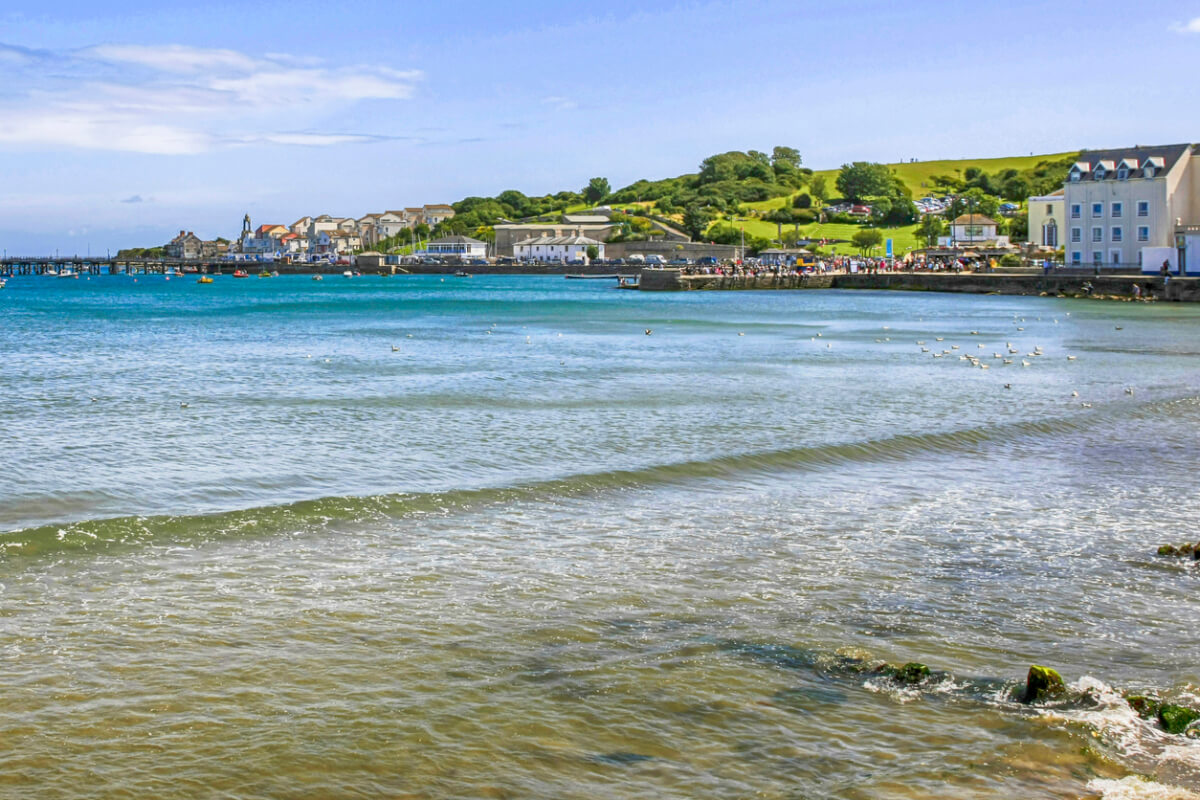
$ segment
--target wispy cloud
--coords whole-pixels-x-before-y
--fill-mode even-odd
[[[1196,17],[1188,21],[1180,23],[1178,22],[1174,23],[1170,26],[1172,31],[1180,33],[1200,33],[1200,17]]]
[[[542,103],[556,110],[563,111],[576,109],[579,106],[577,102],[569,98],[558,96],[552,96],[543,98]]]
[[[135,194],[131,196],[120,201],[121,203],[128,204],[136,204],[145,202],[140,195]]]
[[[249,143],[316,147],[385,140],[368,132],[329,133],[318,130],[295,130],[296,125],[319,127],[320,121],[368,101],[401,101],[411,97],[422,73],[372,65],[332,66],[307,58],[253,57],[233,50],[196,48],[187,46],[100,45],[62,54],[47,54],[0,43],[0,63],[13,68],[20,79],[0,90],[0,143],[40,148],[78,148],[160,154],[191,154]],[[287,131],[276,128],[282,118],[289,123]]]

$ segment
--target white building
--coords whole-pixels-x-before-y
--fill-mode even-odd
[[[434,240],[429,242],[425,252],[429,255],[434,256],[466,259],[487,258],[487,246],[486,242],[462,235],[455,235]]]
[[[598,252],[597,258],[604,259],[604,243],[584,236],[543,236],[522,240],[513,245],[515,257],[519,260],[558,263],[588,263],[587,251],[589,247],[595,247]]]
[[[1181,256],[1172,264],[1176,269],[1185,268],[1186,248],[1176,243],[1176,233],[1200,221],[1200,170],[1196,164],[1198,157],[1189,144],[1139,147],[1083,153],[1068,175],[1064,190],[1067,237],[1063,240],[1068,264],[1157,272],[1161,266],[1160,250],[1154,250],[1154,263],[1144,263],[1147,259],[1143,252],[1155,248],[1175,248]],[[1192,271],[1200,270],[1200,264],[1194,264]]]
[[[939,247],[985,247],[992,248],[1009,246],[1009,236],[998,234],[998,223],[985,215],[972,213],[961,215],[950,224],[951,232],[949,236],[939,237]]]
[[[1055,250],[1063,245],[1066,228],[1064,190],[1059,190],[1049,195],[1029,197],[1027,201],[1028,217],[1028,241],[1036,247],[1047,250]]]

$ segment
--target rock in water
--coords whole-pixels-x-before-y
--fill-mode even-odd
[[[1178,549],[1174,546],[1169,544],[1165,544],[1158,547],[1157,554],[1160,556],[1174,556],[1179,555]]]
[[[1060,674],[1052,668],[1036,665],[1032,665],[1029,670],[1025,689],[1020,701],[1028,704],[1059,695],[1065,692],[1066,686]]]
[[[909,662],[901,666],[890,664],[885,664],[877,668],[877,671],[900,683],[909,684],[917,684],[930,676],[931,670],[926,665],[916,662]]]
[[[1184,734],[1190,724],[1200,719],[1200,711],[1179,705],[1163,703],[1158,710],[1158,718],[1160,723],[1165,731],[1172,734]]]
[[[1155,697],[1130,693],[1126,693],[1124,697],[1127,702],[1134,711],[1143,719],[1151,719],[1157,717],[1160,707],[1160,701]]]

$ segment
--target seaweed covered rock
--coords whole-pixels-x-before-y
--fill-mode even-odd
[[[1162,728],[1167,732],[1173,734],[1182,734],[1187,732],[1189,725],[1200,719],[1200,711],[1187,707],[1174,704],[1164,703],[1159,707],[1157,716]]]
[[[1027,704],[1040,701],[1061,695],[1066,691],[1066,686],[1060,674],[1054,669],[1038,665],[1032,665],[1029,670],[1024,690],[1021,694],[1020,701]]]
[[[1189,557],[1195,560],[1200,560],[1200,542],[1195,544],[1187,543],[1179,545],[1163,544],[1158,548],[1157,552],[1158,556]]]
[[[908,662],[903,665],[883,664],[876,668],[876,672],[903,684],[916,684],[921,682],[931,675],[930,667],[917,662]]]
[[[1123,696],[1126,701],[1137,714],[1144,719],[1152,719],[1157,718],[1161,704],[1158,698],[1152,696],[1126,692]]]

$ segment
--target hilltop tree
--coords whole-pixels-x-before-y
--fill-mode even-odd
[[[784,146],[776,146],[773,150],[771,160],[772,165],[776,171],[777,175],[783,172],[795,171],[800,169],[802,163],[802,159],[799,151],[793,148]]]
[[[868,162],[854,162],[850,164],[844,164],[836,180],[837,189],[844,197],[854,202],[861,202],[868,196],[895,196],[897,192],[895,181],[890,169],[886,165]]]
[[[817,175],[812,178],[809,184],[808,192],[818,205],[823,205],[828,196],[828,191],[827,182],[825,176]]]
[[[610,184],[607,178],[601,177],[595,177],[590,180],[588,186],[584,188],[582,192],[583,196],[587,202],[594,205],[599,203],[612,194]]]

